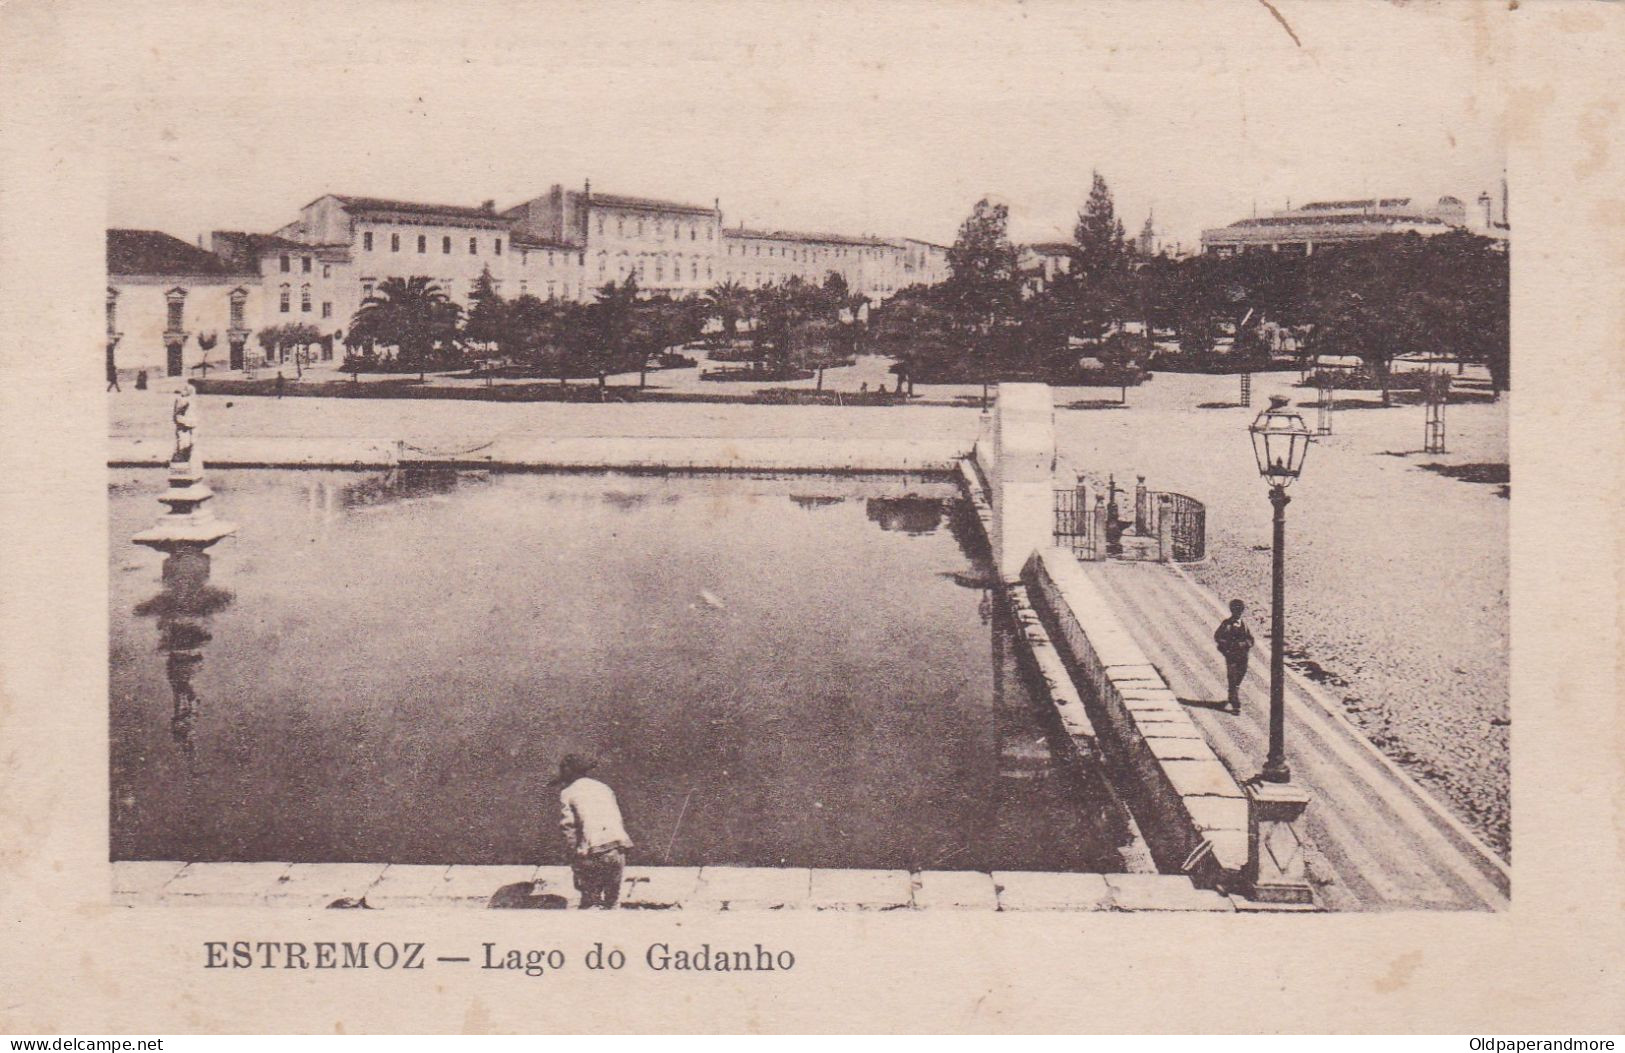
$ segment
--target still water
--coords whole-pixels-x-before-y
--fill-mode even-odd
[[[992,596],[969,509],[950,482],[921,478],[568,476],[454,472],[213,471],[216,511],[241,527],[200,565],[171,565],[127,539],[157,516],[161,471],[124,470],[111,480],[111,843],[113,859],[553,863],[563,861],[551,778],[564,751],[591,753],[623,801],[639,864],[1117,870],[1121,828],[1103,802],[1054,761]]]

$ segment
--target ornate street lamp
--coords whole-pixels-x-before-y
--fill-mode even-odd
[[[1290,781],[1290,770],[1284,754],[1284,543],[1285,507],[1290,502],[1285,489],[1300,476],[1312,434],[1299,414],[1287,408],[1287,397],[1272,395],[1269,407],[1260,413],[1249,427],[1259,472],[1270,486],[1269,496],[1273,509],[1273,560],[1271,641],[1269,751],[1261,776],[1267,782],[1285,783]]]

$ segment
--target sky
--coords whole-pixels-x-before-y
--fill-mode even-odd
[[[1152,210],[1164,240],[1193,245],[1203,229],[1294,202],[1343,197],[1496,193],[1505,164],[1495,5],[1417,0],[1274,0],[1273,7],[1251,0],[1132,0],[1126,3],[745,3],[531,4],[285,3],[271,13],[254,4],[143,5],[143,17],[78,49],[108,155],[108,225],[162,230],[190,239],[215,228],[269,231],[294,219],[300,206],[328,192],[507,207],[561,184],[707,204],[719,198],[727,224],[916,237],[947,244],[975,201],[986,194],[1008,205],[1016,241],[1067,239],[1096,169],[1107,178],[1131,234]]]

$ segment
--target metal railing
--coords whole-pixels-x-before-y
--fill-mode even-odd
[[[1053,538],[1057,546],[1066,548],[1080,559],[1095,559],[1097,538],[1092,511],[1085,488],[1054,489],[1054,521]]]

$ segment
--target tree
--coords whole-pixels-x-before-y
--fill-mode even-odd
[[[1117,216],[1111,190],[1099,172],[1093,172],[1091,191],[1075,225],[1071,266],[1045,291],[1069,334],[1096,341],[1129,314],[1139,311],[1139,299],[1131,268],[1132,258],[1121,221]]]
[[[302,376],[303,365],[308,361],[308,347],[321,341],[324,337],[314,326],[303,323],[288,323],[262,329],[258,335],[258,339],[268,358],[280,362],[287,362],[289,351],[293,352],[297,375]]]
[[[218,336],[215,332],[200,332],[197,337],[198,344],[202,354],[199,365],[203,376],[206,377],[208,368],[208,352],[217,346]]]
[[[293,349],[297,376],[302,378],[303,366],[310,361],[309,347],[322,341],[323,335],[315,326],[304,323],[291,323],[283,326],[282,341],[283,347]]]
[[[961,314],[963,323],[983,333],[1011,316],[1021,299],[1016,250],[1008,238],[1008,208],[984,198],[976,203],[970,216],[962,223],[954,244],[948,251],[950,274],[945,290],[949,303]]]
[[[464,339],[481,345],[488,353],[493,347],[505,354],[511,349],[503,346],[505,338],[511,338],[512,334],[506,325],[510,304],[499,295],[488,266],[476,280],[470,296],[470,303],[463,331]]]
[[[456,347],[461,310],[430,277],[414,276],[409,278],[389,277],[380,282],[374,293],[364,301],[351,322],[350,335],[359,341],[397,348],[397,361],[417,368],[421,380],[428,365],[438,352],[448,356]]]
[[[706,302],[712,312],[721,322],[723,339],[731,340],[737,337],[739,320],[749,311],[749,292],[745,287],[730,279],[711,288],[706,295]]]
[[[1504,245],[1497,245],[1493,240],[1463,231],[1433,236],[1426,244],[1424,275],[1428,292],[1427,307],[1439,350],[1462,361],[1479,362],[1487,367],[1496,397],[1508,387],[1510,359],[1510,258]]]
[[[544,301],[528,293],[507,304],[501,314],[498,341],[503,353],[520,361],[530,368],[538,371],[551,364],[564,365],[563,343],[560,325],[563,305]],[[559,368],[559,380],[564,384],[566,369]]]
[[[1125,266],[1129,255],[1124,226],[1116,214],[1113,196],[1105,178],[1097,171],[1093,171],[1089,196],[1075,223],[1072,277],[1082,280],[1100,281],[1121,271]]]
[[[608,282],[598,290],[596,301],[589,309],[588,318],[590,331],[594,339],[587,352],[592,357],[602,399],[607,388],[607,376],[612,364],[626,355],[632,348],[635,320],[638,303],[638,287],[634,276],[628,275],[622,283]]]
[[[1378,381],[1384,406],[1391,405],[1389,381],[1391,362],[1399,355],[1427,349],[1433,341],[1426,306],[1428,294],[1425,283],[1417,281],[1426,271],[1424,239],[1418,234],[1391,235],[1316,255],[1314,307],[1317,342],[1334,352],[1358,356]]]
[[[1015,250],[1008,237],[1008,208],[1002,204],[994,205],[985,198],[976,203],[971,214],[960,227],[954,246],[948,250],[950,273],[944,294],[960,325],[974,334],[974,352],[981,377],[985,407],[992,372],[1010,345],[1005,333],[1021,300],[1021,283]]]
[[[903,291],[874,312],[870,319],[870,338],[874,347],[893,358],[899,394],[906,384],[910,395],[917,375],[953,368],[964,360],[966,334],[958,325],[951,311],[935,302],[932,289],[917,288]]]

